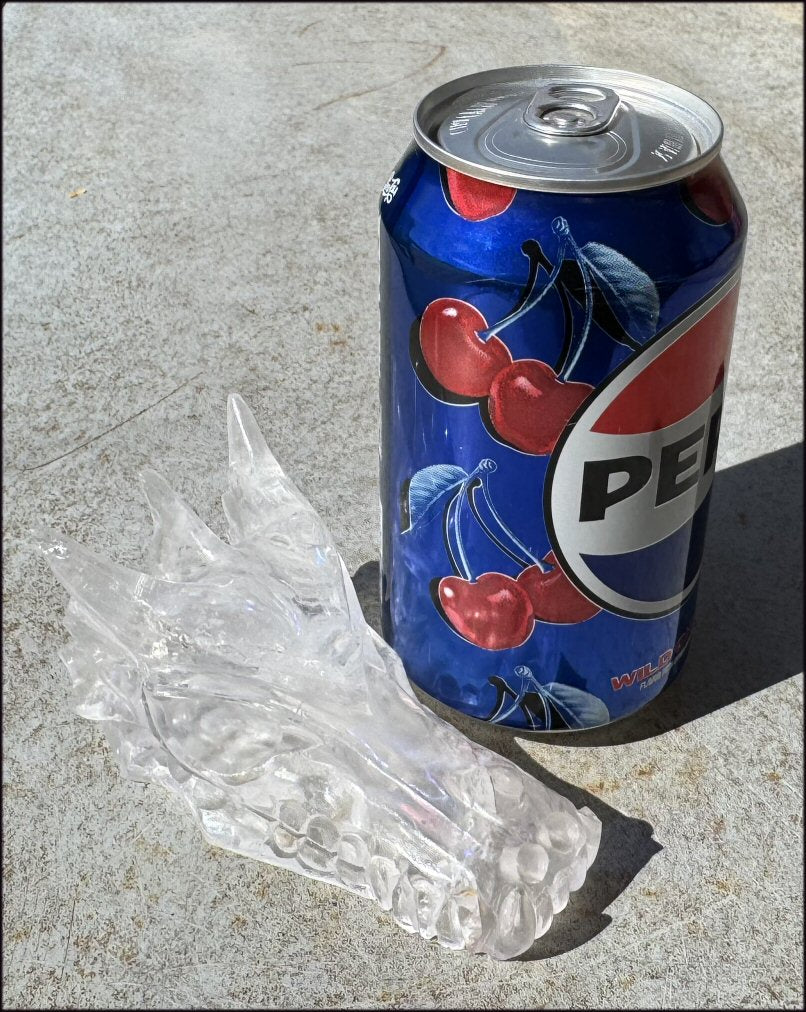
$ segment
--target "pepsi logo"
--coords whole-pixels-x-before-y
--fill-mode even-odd
[[[554,553],[570,580],[592,601],[617,614],[640,619],[652,619],[678,609],[696,585],[700,567],[738,291],[739,272],[734,273],[688,313],[659,334],[616,372],[584,403],[558,443],[549,464],[544,491],[544,510]]]

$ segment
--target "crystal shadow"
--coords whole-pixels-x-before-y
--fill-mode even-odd
[[[592,939],[610,924],[611,918],[604,912],[662,847],[653,837],[653,828],[647,821],[626,816],[597,797],[554,776],[533,760],[520,745],[514,735],[498,727],[467,717],[428,697],[415,687],[415,691],[438,715],[458,728],[463,734],[505,757],[577,806],[588,806],[602,823],[602,834],[598,856],[588,871],[585,884],[570,900],[567,909],[570,913],[557,916],[551,933],[541,938],[516,959],[523,961],[549,958],[572,950]],[[367,622],[376,630],[380,630],[379,563],[374,561],[362,565],[353,576],[353,582]],[[563,744],[569,735],[562,734]]]

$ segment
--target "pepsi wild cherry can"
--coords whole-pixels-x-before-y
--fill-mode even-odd
[[[721,119],[707,103],[681,88],[637,74],[583,67],[536,66],[487,71],[447,83],[423,98],[414,115],[414,140],[383,189],[380,205],[382,599],[385,636],[402,658],[409,676],[425,693],[470,716],[522,731],[561,731],[600,726],[631,714],[652,700],[678,675],[690,642],[746,232],[746,210],[720,155]]]

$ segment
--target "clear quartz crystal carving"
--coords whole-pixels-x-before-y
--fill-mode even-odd
[[[588,808],[578,809],[506,759],[472,742],[421,704],[413,694],[398,657],[366,623],[345,566],[323,522],[278,466],[243,399],[233,394],[228,402],[229,488],[223,497],[230,543],[221,542],[153,471],[143,481],[155,524],[150,575],[102,559],[59,532],[43,532],[35,539],[70,596],[65,622],[71,638],[61,654],[73,683],[79,715],[100,722],[127,778],[162,784],[184,799],[210,843],[340,886],[378,902],[403,929],[448,946],[510,959],[528,949],[581,885],[597,851],[602,825]]]

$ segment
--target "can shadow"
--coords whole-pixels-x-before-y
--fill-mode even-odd
[[[796,444],[718,472],[715,477],[692,642],[686,664],[679,678],[640,713],[605,728],[562,734],[563,746],[596,747],[636,742],[658,736],[756,693],[803,671],[803,444]],[[551,741],[551,735],[533,735],[537,741]]]

